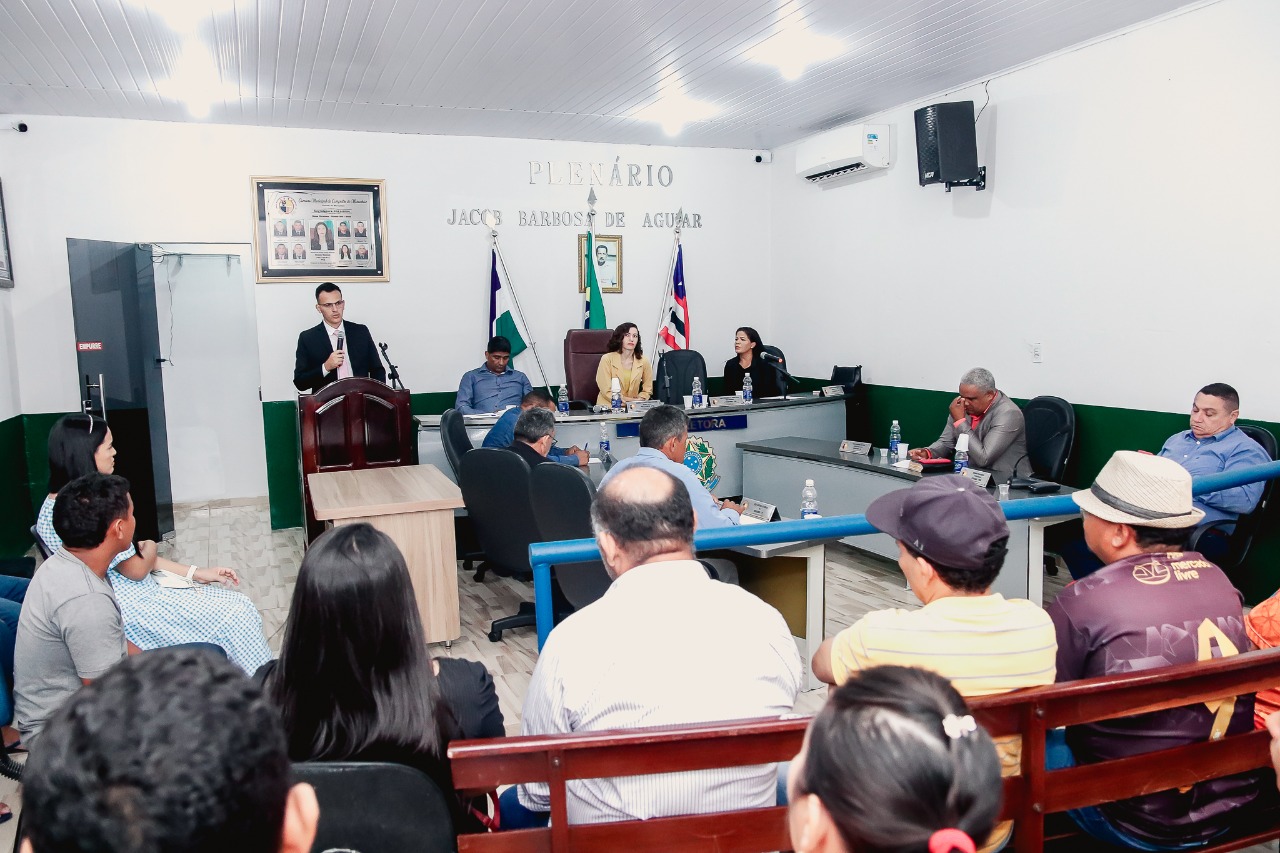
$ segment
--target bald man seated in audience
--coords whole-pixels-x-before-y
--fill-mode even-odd
[[[318,802],[310,784],[291,785],[291,767],[279,714],[263,699],[257,686],[229,661],[199,650],[170,648],[131,657],[73,696],[50,720],[39,742],[32,748],[23,778],[23,853],[276,853],[308,853],[313,845],[319,816]]]
[[[686,488],[663,471],[640,467],[618,474],[598,493],[590,514],[601,556],[613,582],[602,598],[565,618],[551,633],[537,661],[524,704],[521,734],[547,735],[776,716],[790,712],[801,684],[801,663],[788,626],[777,610],[741,588],[711,580],[693,555],[694,513]],[[570,781],[567,786],[569,823],[579,824],[772,806],[776,797],[776,764],[652,776]],[[550,802],[546,783],[528,783],[503,793],[501,811],[504,830],[546,824]],[[658,622],[677,630],[659,629]]]
[[[966,372],[960,380],[959,395],[950,403],[947,424],[939,438],[926,448],[913,448],[908,452],[912,459],[943,457],[953,459],[959,435],[968,435],[969,464],[973,467],[994,472],[1003,480],[1013,476],[1030,475],[1024,416],[1020,408],[1006,395],[997,389],[994,377],[988,369],[975,368]]]
[[[534,389],[524,395],[518,407],[509,408],[498,420],[486,435],[482,443],[482,447],[502,448],[510,446],[515,439],[515,424],[521,414],[533,408],[542,408],[555,413],[555,404],[550,395],[544,390]],[[565,449],[558,447],[553,444],[546,455],[547,460],[577,466],[584,466],[588,464],[589,458],[587,452],[575,446]]]
[[[951,680],[964,697],[983,696],[1054,683],[1056,642],[1053,622],[1044,610],[1027,600],[1006,598],[990,590],[1004,563],[1010,531],[997,501],[966,477],[948,475],[921,479],[910,488],[892,492],[873,501],[865,511],[868,523],[897,540],[898,563],[922,607],[913,610],[893,609],[870,612],[833,638],[825,640],[811,662],[814,675],[829,684],[843,684],[861,670],[886,664],[926,667]],[[1017,775],[1021,765],[1021,740],[1015,736],[997,740],[1004,775]],[[1013,823],[1004,822],[993,830],[984,850],[997,850],[1009,840]]]

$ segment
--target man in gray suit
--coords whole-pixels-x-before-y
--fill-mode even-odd
[[[997,388],[992,373],[984,368],[975,368],[966,372],[960,380],[959,394],[949,406],[949,420],[940,437],[927,448],[909,450],[911,458],[953,457],[958,435],[968,434],[969,463],[972,467],[992,471],[1002,478],[1014,475],[1028,475],[1030,471],[1023,413],[1015,403]]]

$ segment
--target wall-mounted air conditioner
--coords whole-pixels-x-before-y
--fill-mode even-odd
[[[862,172],[890,167],[889,125],[874,125],[866,124],[842,127],[818,135],[801,143],[796,150],[797,175],[813,183],[820,183]]]

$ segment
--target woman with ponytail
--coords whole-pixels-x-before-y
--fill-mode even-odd
[[[832,691],[830,699],[811,724],[800,752],[791,764],[788,782],[790,835],[796,853],[974,853],[990,833],[1000,809],[1002,788],[999,763],[993,742],[969,714],[963,699],[946,679],[925,670],[895,666],[870,667]]]

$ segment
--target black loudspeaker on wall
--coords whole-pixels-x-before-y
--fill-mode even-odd
[[[919,180],[921,186],[943,182],[948,192],[954,186],[971,186],[981,190],[985,188],[985,167],[978,167],[977,158],[974,107],[973,101],[932,104],[914,112]]]

